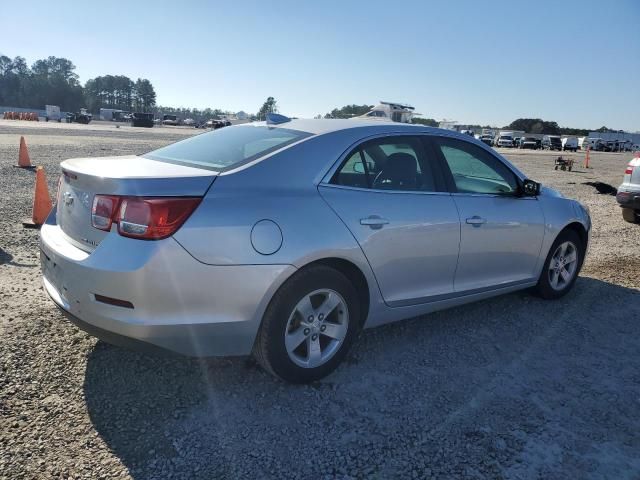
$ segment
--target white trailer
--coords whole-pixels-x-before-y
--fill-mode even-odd
[[[52,120],[60,122],[62,117],[61,113],[60,108],[59,106],[50,105],[46,105],[45,107],[46,113],[46,121]]]
[[[380,101],[382,102],[367,113],[357,118],[377,119],[397,122],[402,123],[411,123],[411,120],[414,115],[420,115],[415,113],[415,108],[409,105],[400,103]]]

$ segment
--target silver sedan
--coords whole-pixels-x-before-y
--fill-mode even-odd
[[[69,159],[63,162],[57,204],[41,231],[41,258],[44,287],[55,303],[81,328],[112,343],[172,351],[191,356],[254,355],[267,371],[290,382],[310,382],[324,377],[337,367],[362,329],[530,287],[544,298],[555,299],[571,290],[585,257],[591,224],[584,206],[536,183],[483,143],[455,132],[404,124],[354,120],[292,120],[276,115],[270,121],[230,127],[193,137],[141,156]]]

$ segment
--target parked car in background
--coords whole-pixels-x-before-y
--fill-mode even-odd
[[[640,222],[640,156],[637,156],[628,163],[624,173],[623,182],[618,188],[616,199],[619,204],[622,208],[622,215],[625,221],[632,223],[636,223]]]
[[[313,382],[329,374],[342,362],[360,330],[517,290],[533,288],[545,299],[560,298],[572,289],[585,257],[592,221],[583,205],[531,180],[503,157],[465,134],[415,125],[363,120],[294,120],[269,114],[268,121],[229,127],[205,133],[139,156],[70,159],[63,162],[58,197],[72,200],[59,202],[39,232],[44,286],[51,298],[71,320],[90,333],[109,342],[163,349],[194,356],[254,355],[265,370],[289,382]]]
[[[92,120],[92,114],[88,112],[86,108],[81,108],[79,112],[71,113],[66,113],[66,123],[72,123],[89,124]]]
[[[542,140],[541,144],[543,149],[551,150],[555,150],[562,151],[562,144],[560,136],[550,135],[545,135]]]
[[[524,149],[531,149],[535,150],[539,148],[539,140],[534,137],[522,137],[519,144],[519,148]]]
[[[489,146],[493,146],[494,139],[493,135],[487,134],[482,134],[481,136],[480,134],[479,140],[483,143]]]
[[[587,146],[588,146],[591,151],[603,151],[604,149],[604,143],[602,139],[600,138],[591,138],[591,137],[586,139],[586,145],[583,143],[585,150]]]
[[[149,113],[135,112],[131,114],[131,125],[134,127],[141,127],[152,128],[154,125],[154,113]]]
[[[621,140],[619,143],[619,150],[622,152],[629,152],[633,151],[633,142],[630,140]]]
[[[176,115],[166,114],[165,113],[162,117],[162,124],[165,125],[175,126],[178,125],[178,119]]]
[[[499,147],[508,148],[512,148],[514,145],[514,141],[513,136],[509,135],[500,135],[497,140],[496,142],[496,146]]]
[[[231,122],[227,120],[210,119],[212,120],[208,120],[205,124],[205,128],[217,129],[222,128],[227,126],[231,126]]]
[[[562,138],[561,142],[563,151],[571,151],[576,152],[578,149],[578,141],[577,137],[564,137],[566,138]]]

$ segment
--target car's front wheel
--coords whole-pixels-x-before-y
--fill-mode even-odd
[[[537,292],[545,299],[555,299],[563,296],[570,291],[576,280],[581,267],[583,260],[584,251],[581,240],[577,233],[571,230],[564,230],[558,237],[553,244],[548,254],[536,288]]]
[[[318,380],[331,373],[340,363],[346,355],[360,328],[361,318],[360,302],[355,288],[348,278],[338,271],[325,265],[313,265],[298,272],[283,285],[274,296],[265,314],[254,348],[254,355],[259,364],[268,372],[286,381],[294,383],[306,383]]]

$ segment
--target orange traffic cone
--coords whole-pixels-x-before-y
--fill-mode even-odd
[[[27,228],[39,228],[44,223],[52,208],[52,202],[49,195],[45,172],[42,166],[38,166],[36,170],[36,175],[34,199],[33,203],[32,218],[23,222],[23,226]]]
[[[588,169],[591,168],[590,165],[590,148],[588,145],[586,149],[586,154],[584,162],[584,167]]]
[[[23,168],[27,168],[31,169],[36,167],[31,164],[30,158],[25,140],[22,135],[20,139],[19,156],[18,163],[15,167]]]

